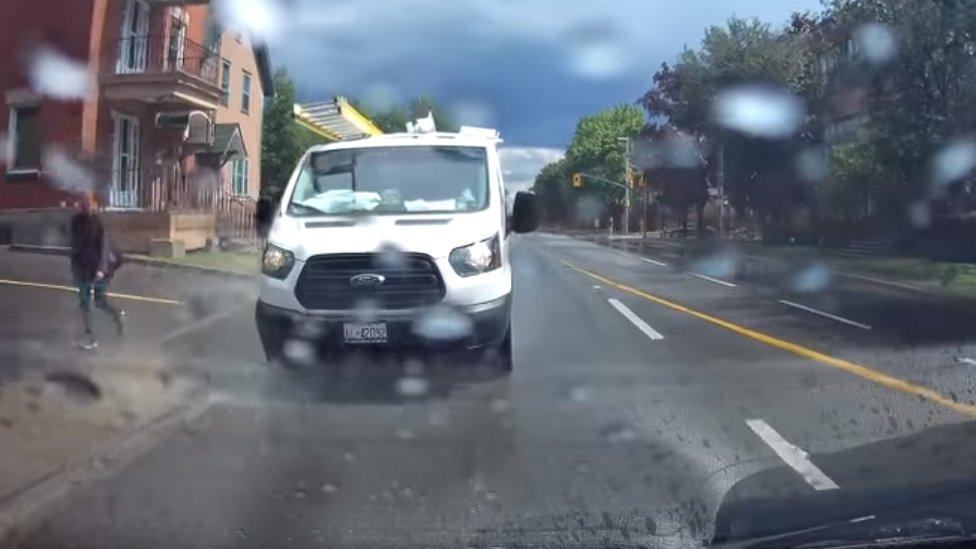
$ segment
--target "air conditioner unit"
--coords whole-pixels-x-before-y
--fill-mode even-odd
[[[161,112],[156,115],[156,127],[160,129],[168,129],[182,132],[184,143],[188,145],[199,146],[211,146],[214,142],[214,123],[208,115],[201,111],[172,111],[170,112]]]

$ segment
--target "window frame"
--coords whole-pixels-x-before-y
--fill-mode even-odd
[[[220,99],[219,100],[221,105],[225,107],[229,107],[232,94],[232,86],[231,82],[232,78],[232,64],[230,60],[226,59],[221,59]]]
[[[251,73],[245,70],[242,70],[241,108],[241,113],[248,115],[250,112],[250,106],[252,94],[251,93],[251,87],[253,80]]]
[[[249,177],[250,173],[249,158],[243,157],[238,159],[233,160],[231,164],[231,193],[235,196],[249,196]]]
[[[31,103],[12,104],[8,106],[8,134],[5,167],[7,176],[35,176],[40,174],[42,166],[40,135],[38,135],[37,152],[37,165],[30,167],[17,167],[18,131],[20,116],[19,110],[34,110],[38,134],[40,132],[39,121],[41,107],[40,103],[30,102]]]

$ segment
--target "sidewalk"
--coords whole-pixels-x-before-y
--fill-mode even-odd
[[[62,369],[7,382],[0,386],[0,437],[3,449],[0,453],[0,544],[39,516],[42,508],[63,496],[72,486],[122,466],[151,447],[158,440],[206,402],[206,394],[201,383],[192,377],[173,373],[172,366],[164,359],[98,353],[87,355],[62,352]]]
[[[739,259],[738,267],[750,274],[773,278],[786,276],[799,269],[815,264],[822,265],[835,275],[919,293],[943,299],[976,301],[976,265],[938,263],[919,258],[884,256],[857,258],[848,258],[835,255],[836,250],[809,246],[770,246],[755,242],[680,240],[648,237],[646,241],[639,235],[610,235],[605,231],[551,230],[561,234],[632,252],[667,256],[678,262],[692,262],[719,253],[731,253]]]

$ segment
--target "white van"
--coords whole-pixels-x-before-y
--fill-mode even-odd
[[[336,351],[356,347],[410,346],[497,350],[495,364],[508,371],[513,367],[511,316],[513,276],[509,258],[509,235],[513,232],[530,232],[536,228],[535,196],[518,192],[509,211],[497,147],[501,142],[495,129],[463,128],[457,133],[403,133],[313,147],[303,156],[271,218],[263,257],[260,294],[256,309],[256,323],[267,358],[288,361],[290,343],[298,340]]]

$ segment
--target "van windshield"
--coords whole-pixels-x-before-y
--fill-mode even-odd
[[[476,147],[430,147],[413,146],[335,150],[316,153],[309,156],[299,176],[289,204],[289,214],[297,216],[358,213],[445,213],[478,211],[486,208],[488,200],[488,173],[485,148]]]

